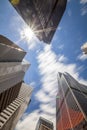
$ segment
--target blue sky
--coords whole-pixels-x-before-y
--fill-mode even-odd
[[[24,78],[24,79],[26,83],[31,85],[34,89],[30,106],[28,108],[22,118],[23,119],[18,122],[16,129],[19,130],[29,130],[29,128],[34,129],[39,118],[39,116],[42,116],[54,122],[55,122],[55,99],[57,91],[58,86],[57,83],[57,73],[58,71],[62,72],[66,72],[65,71],[69,73],[82,83],[87,84],[87,56],[83,55],[81,48],[82,45],[87,42],[87,0],[68,0],[66,10],[58,27],[51,43],[51,45],[47,45],[44,43],[38,40],[34,35],[32,39],[30,39],[30,40],[23,37],[24,35],[24,31],[27,26],[23,20],[18,14],[14,8],[11,5],[8,0],[1,0],[0,3],[0,34],[4,35],[17,44],[27,52],[25,59],[29,61],[31,65],[26,74]]]

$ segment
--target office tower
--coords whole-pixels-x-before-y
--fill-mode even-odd
[[[79,82],[75,80],[72,76],[67,73],[63,74],[64,73],[59,73],[58,76],[58,92],[56,102],[56,125],[57,130],[87,130],[87,86],[84,85],[79,83]]]
[[[85,43],[81,48],[84,53],[87,54],[87,43]]]
[[[14,130],[15,127],[17,122],[20,118],[30,102],[30,97],[32,92],[32,88],[27,85],[23,82],[24,75],[27,70],[29,66],[29,63],[23,61],[23,59],[26,53],[25,51],[16,45],[4,36],[0,35],[0,130]]]
[[[51,41],[55,32],[62,17],[66,7],[66,4],[67,0],[9,0],[14,7],[17,11],[22,17],[24,20],[34,32],[39,39],[49,44]]]
[[[50,121],[42,117],[39,118],[39,119],[35,130],[53,130],[54,128],[53,127],[53,123]]]

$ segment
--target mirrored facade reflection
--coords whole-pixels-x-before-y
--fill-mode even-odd
[[[76,81],[72,76],[67,73],[66,74],[60,73],[58,75],[58,92],[56,100],[56,130],[87,130],[87,86],[81,84]]]

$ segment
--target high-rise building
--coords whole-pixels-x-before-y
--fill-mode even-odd
[[[54,130],[53,123],[50,121],[42,117],[39,118],[39,119],[35,130]]]
[[[24,77],[24,75],[27,70],[29,66],[29,63],[23,61],[23,59],[26,53],[25,51],[16,45],[4,36],[0,35],[0,130],[14,130],[16,124],[20,118],[30,102],[31,99],[30,99],[32,91],[32,88],[24,83],[23,79]]]
[[[81,48],[83,52],[83,53],[87,54],[87,43],[83,44],[83,46]]]
[[[62,17],[66,7],[66,4],[67,0],[9,0],[14,7],[17,11],[22,17],[24,20],[34,32],[39,39],[42,40],[47,43],[50,43],[56,30],[59,23]]]
[[[84,85],[79,83],[79,82],[75,80],[72,76],[67,73],[63,74],[65,73],[59,73],[58,76],[58,92],[56,100],[56,130],[87,130],[87,86]]]

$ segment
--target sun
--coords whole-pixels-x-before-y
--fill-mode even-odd
[[[22,33],[22,37],[28,41],[28,42],[32,40],[33,40],[34,34],[33,30],[29,27],[24,27]]]

